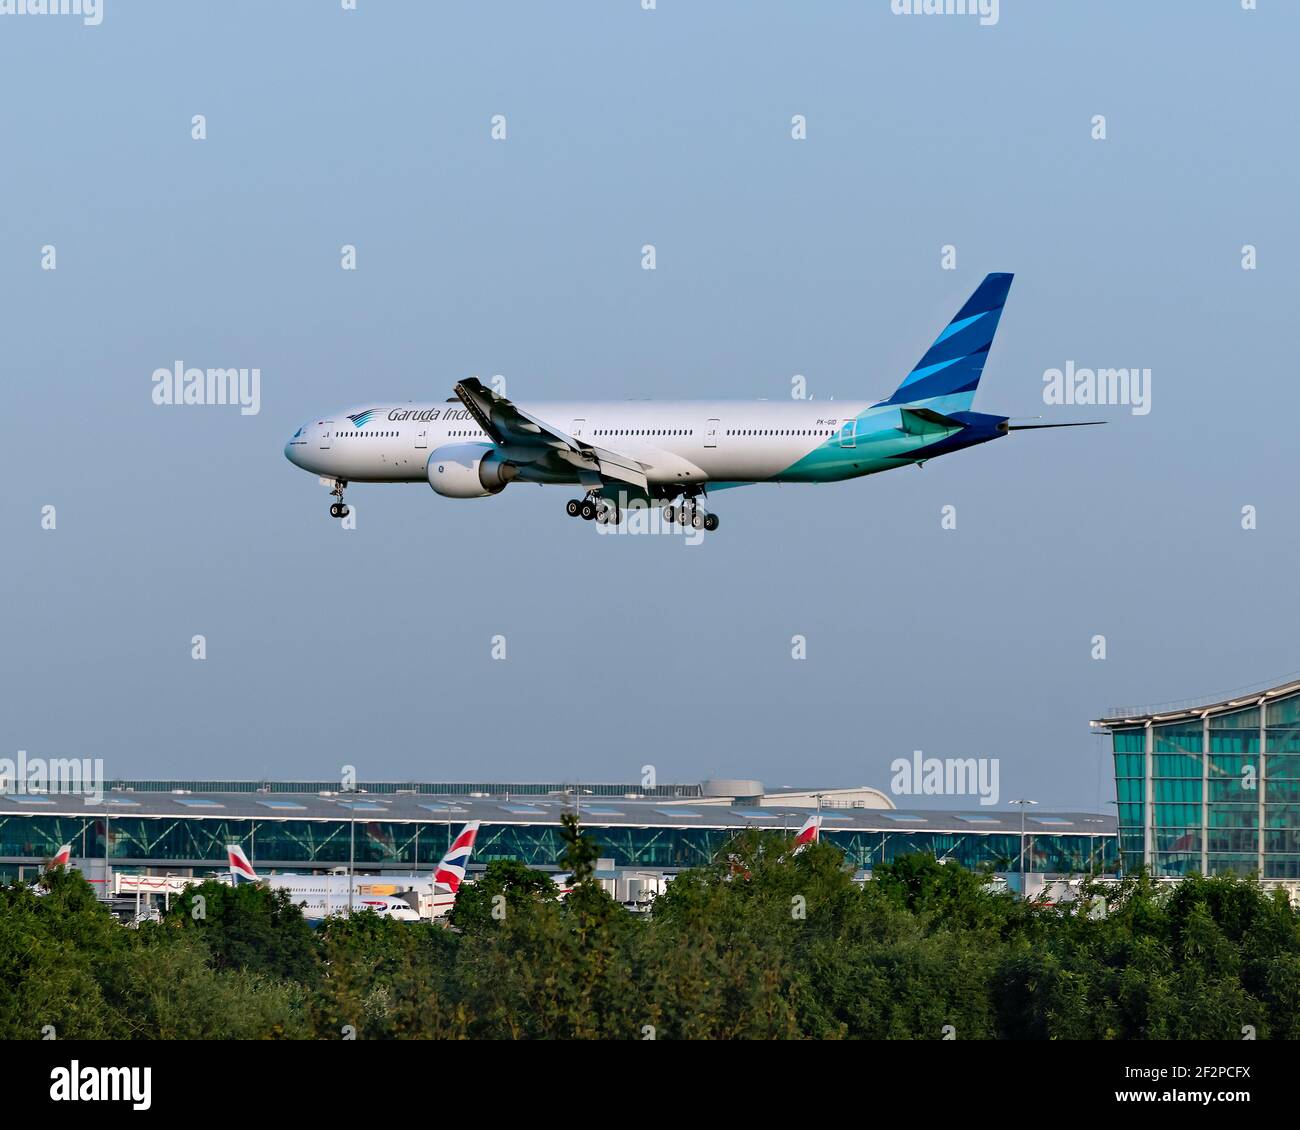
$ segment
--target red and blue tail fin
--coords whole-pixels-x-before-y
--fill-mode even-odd
[[[818,842],[820,835],[821,818],[819,814],[813,814],[808,819],[796,834],[794,851],[797,852],[812,843]]]
[[[456,894],[465,876],[466,869],[481,821],[469,821],[455,839],[433,874],[435,885]]]
[[[228,859],[233,882],[235,886],[247,882],[257,882],[259,877],[239,844],[227,844]]]

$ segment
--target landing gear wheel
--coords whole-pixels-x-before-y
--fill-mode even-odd
[[[714,514],[709,513],[704,518],[704,530],[711,532],[717,530],[719,523],[718,517]]]
[[[693,529],[700,530],[705,527],[705,516],[697,510],[694,510],[690,520],[690,524]]]
[[[595,504],[589,500],[581,502],[580,509],[580,514],[583,519],[589,521],[595,518],[597,510]]]
[[[671,504],[664,507],[663,517],[664,521],[669,524],[675,523],[677,519],[677,509]]]
[[[330,493],[335,500],[330,507],[330,515],[336,519],[346,517],[349,511],[344,502],[344,489],[347,485],[346,481],[339,479],[334,479],[334,485]]]
[[[572,499],[566,503],[566,513],[571,517],[575,517],[579,516],[583,505],[580,500]]]

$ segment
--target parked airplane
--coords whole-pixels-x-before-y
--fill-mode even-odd
[[[450,912],[465,875],[465,869],[473,848],[480,822],[471,820],[459,833],[435,870],[432,879],[420,876],[399,877],[287,874],[259,876],[238,843],[226,845],[233,884],[263,882],[271,888],[287,890],[293,902],[301,907],[306,918],[315,920],[336,914],[368,909],[395,920],[415,921],[422,917],[439,917]]]
[[[286,458],[332,487],[331,516],[347,517],[344,490],[350,482],[426,482],[444,497],[467,499],[497,495],[511,482],[577,485],[587,493],[566,503],[568,515],[617,524],[627,504],[663,505],[663,519],[706,530],[716,530],[719,518],[699,505],[708,492],[758,482],[798,483],[842,481],[925,461],[1022,430],[1079,424],[1012,425],[1008,417],[970,411],[1013,276],[989,274],[890,397],[877,401],[704,402],[686,401],[558,402],[518,405],[471,377],[458,382],[446,403],[371,404],[301,425],[284,447]]]
[[[794,852],[797,853],[809,844],[818,842],[820,837],[821,817],[815,814],[809,817],[796,834],[794,845]]]
[[[29,886],[36,896],[43,896],[49,894],[49,889],[43,882],[46,875],[57,867],[67,869],[70,865],[72,846],[68,843],[60,846],[54,855],[45,865],[37,882]]]

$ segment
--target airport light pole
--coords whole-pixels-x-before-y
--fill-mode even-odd
[[[355,816],[349,819],[350,836],[349,843],[349,857],[348,878],[349,882],[348,897],[348,913],[350,918],[353,910],[353,901],[354,881],[353,877],[355,852]]]
[[[1096,845],[1097,833],[1089,832],[1089,875],[1095,874]],[[1091,824],[1101,824],[1105,822],[1101,817],[1093,817],[1091,818],[1085,818],[1084,822]]]
[[[1021,823],[1020,832],[1020,867],[1021,895],[1022,899],[1026,897],[1025,842],[1025,808],[1039,803],[1035,800],[1027,799],[1017,799],[1009,802],[1020,808]]]

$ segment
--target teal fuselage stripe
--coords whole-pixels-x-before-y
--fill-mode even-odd
[[[971,445],[995,438],[997,434],[985,434],[979,429],[960,427],[930,431],[919,434],[903,430],[902,408],[929,408],[944,415],[968,410],[974,393],[963,393],[920,401],[911,405],[873,406],[855,417],[855,441],[852,447],[844,446],[838,432],[775,476],[774,481],[803,482],[832,482],[872,474],[926,458],[925,449],[932,448],[940,441],[956,439],[963,431],[971,431]],[[947,445],[944,453],[953,446]]]

